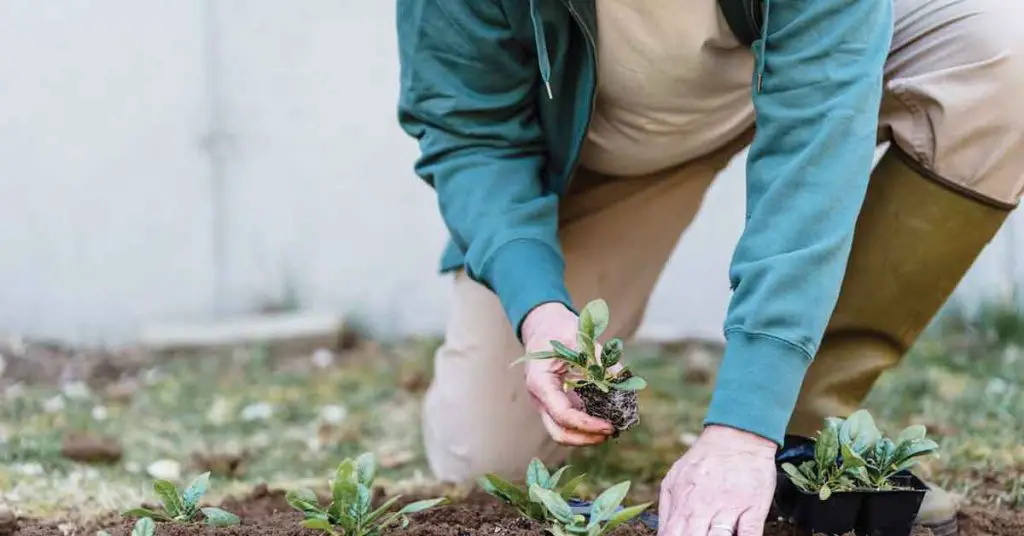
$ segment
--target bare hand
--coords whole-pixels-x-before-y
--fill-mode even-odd
[[[578,396],[563,389],[563,381],[568,371],[567,365],[559,359],[528,360],[525,369],[526,387],[535,406],[541,414],[543,423],[550,436],[558,443],[573,446],[596,445],[606,440],[614,431],[614,427],[606,421],[589,415],[581,410],[582,404]],[[571,348],[577,348],[578,317],[560,303],[549,303],[537,307],[527,316],[522,329],[524,345],[528,353],[553,350],[549,341],[556,340]],[[602,351],[599,345],[596,352]]]
[[[722,426],[708,426],[693,447],[675,463],[661,484],[659,507],[659,536],[761,536],[774,494],[776,475],[774,458],[778,447],[774,442],[746,432]]]

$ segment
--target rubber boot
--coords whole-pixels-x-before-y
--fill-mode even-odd
[[[881,374],[896,366],[946,301],[985,246],[989,243],[1010,213],[1005,207],[996,207],[945,186],[943,181],[924,177],[909,158],[893,143],[873,173],[856,227],[851,255],[838,302],[819,350],[807,374],[788,433],[812,438],[827,416],[847,416],[858,408]],[[940,536],[957,535],[956,520],[957,506],[949,494],[935,487],[928,494],[916,520]]]

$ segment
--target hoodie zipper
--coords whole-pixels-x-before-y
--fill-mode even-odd
[[[575,176],[579,166],[580,154],[582,147],[585,142],[596,108],[596,99],[598,91],[598,65],[597,44],[596,39],[592,34],[573,4],[573,0],[563,0],[570,13],[585,35],[589,45],[589,50],[593,65],[593,84],[591,89],[590,102],[590,110],[581,137],[578,141],[574,150],[574,160],[570,169],[570,173],[566,179],[563,194],[568,191],[569,186]]]

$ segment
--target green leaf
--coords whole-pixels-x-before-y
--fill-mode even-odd
[[[547,487],[546,484],[551,475],[548,470],[544,465],[542,461],[537,458],[533,458],[529,464],[527,470],[526,481],[528,486],[538,485],[542,487]]]
[[[408,504],[399,510],[398,514],[410,514],[426,510],[443,503],[448,499],[445,497],[417,501]]]
[[[843,444],[841,448],[842,450],[842,466],[844,470],[860,467],[864,467],[866,463],[863,458],[859,455],[847,444]]]
[[[601,360],[602,364],[606,367],[610,367],[620,362],[623,354],[623,344],[621,340],[616,338],[609,341],[603,346]]]
[[[205,472],[194,479],[185,490],[182,495],[182,506],[184,510],[190,511],[194,511],[199,502],[206,492],[209,484],[210,472]]]
[[[815,483],[811,481],[794,466],[790,463],[785,463],[781,465],[783,470],[794,484],[803,491],[808,493],[812,493],[815,491],[816,487]]]
[[[612,388],[623,391],[640,391],[647,387],[647,382],[642,378],[637,376],[633,376],[622,381],[610,384]]]
[[[173,483],[165,480],[158,479],[153,481],[153,488],[155,492],[160,498],[166,512],[171,516],[176,516],[182,513],[182,502],[177,490]]]
[[[139,518],[146,517],[161,521],[170,521],[171,517],[163,513],[144,508],[133,508],[121,512],[121,516],[130,518],[133,517]]]
[[[832,490],[829,488],[828,484],[824,484],[820,489],[818,494],[821,501],[826,501],[830,498],[832,494]]]
[[[583,473],[571,479],[563,486],[559,490],[560,495],[567,500],[571,498],[580,484],[582,483],[586,475]]]
[[[560,468],[553,474],[549,477],[546,483],[542,484],[542,487],[553,490],[557,488],[558,484],[565,472],[571,467],[567,465]]]
[[[589,525],[592,526],[597,523],[606,521],[610,519],[625,497],[630,487],[630,481],[626,480],[609,488],[596,498],[592,504]]]
[[[236,515],[219,508],[211,507],[201,508],[201,510],[206,519],[206,524],[215,527],[222,527],[238,525],[240,522],[240,518]]]
[[[131,536],[153,536],[155,529],[155,524],[152,518],[146,517],[138,519],[132,529]]]
[[[556,340],[551,340],[550,343],[555,353],[560,357],[573,363],[580,363],[580,354],[567,346],[560,341]]]
[[[530,501],[527,492],[511,483],[494,474],[487,474],[482,477],[480,482],[486,482],[490,488],[494,489],[497,494],[491,494],[515,506],[522,505]],[[485,491],[487,491],[487,487],[484,487]]]
[[[580,322],[584,332],[592,339],[596,340],[604,333],[608,326],[610,317],[609,308],[606,301],[602,299],[597,299],[588,303],[581,314]]]
[[[518,358],[509,364],[509,368],[513,368],[521,363],[533,360],[542,360],[562,357],[552,351],[542,351],[540,352],[529,353]]]
[[[564,523],[571,523],[573,518],[573,513],[569,505],[557,493],[535,485],[529,488],[530,498],[544,505],[545,509],[556,519]]]
[[[577,335],[578,352],[581,357],[582,362],[579,366],[584,367],[593,364],[597,364],[597,360],[595,356],[595,340],[583,332],[578,332]]]
[[[820,432],[815,445],[815,460],[819,468],[828,468],[834,466],[837,462],[840,452],[840,445],[839,438],[835,430],[827,427]]]
[[[873,449],[877,441],[881,439],[881,433],[878,429],[870,413],[865,410],[858,410],[853,413],[842,425],[840,432],[840,441],[850,445],[851,449],[861,455],[865,454],[868,450]]]
[[[366,486],[372,486],[376,472],[376,462],[374,454],[371,452],[366,452],[357,457],[355,462],[358,478],[358,482]]]
[[[620,525],[629,521],[636,517],[645,511],[652,503],[648,502],[642,504],[624,508],[614,513],[614,514],[608,522],[606,526],[601,530],[601,533],[611,531]]]
[[[588,376],[590,380],[596,382],[604,380],[604,375],[605,371],[601,366],[597,365],[591,365],[587,367]]]
[[[912,441],[920,440],[925,438],[927,431],[925,426],[919,424],[917,425],[913,425],[903,430],[898,437],[895,443],[898,445]]]
[[[311,513],[326,514],[325,510],[319,505],[319,499],[313,491],[306,489],[295,489],[287,492],[285,497],[288,504],[293,508],[304,513]]]
[[[307,519],[302,522],[302,526],[310,529],[323,531],[333,535],[336,534],[332,527],[330,523],[325,520],[321,519]]]
[[[339,502],[345,504],[352,504],[357,500],[358,490],[358,474],[355,461],[351,459],[345,459],[339,465],[336,471],[334,481],[332,487],[332,497],[334,502]]]
[[[363,522],[368,525],[372,523],[383,514],[387,512],[402,495],[397,495],[390,498],[384,503],[364,518]]]

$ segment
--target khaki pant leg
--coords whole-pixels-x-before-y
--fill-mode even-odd
[[[496,296],[461,272],[454,277],[454,299],[444,342],[435,355],[435,376],[426,396],[423,415],[423,432],[428,463],[436,477],[445,481],[465,482],[489,471],[520,480],[530,459],[537,456],[550,465],[562,461],[569,451],[551,441],[525,391],[522,367],[510,369],[509,363],[525,351],[515,337]],[[717,173],[749,143],[749,134],[712,155],[671,170],[642,177],[618,178],[601,176],[581,169],[562,205],[560,240],[566,260],[567,285],[576,307],[600,296],[610,304],[611,320],[606,337],[630,338],[640,323],[650,295],[682,233],[696,215],[706,191]]]
[[[807,374],[789,430],[794,435],[812,436],[827,416],[845,416],[858,408],[880,375],[898,363],[944,303],[1019,200],[1024,182],[1024,35],[1017,28],[1024,4],[997,0],[896,0],[896,31],[887,70],[887,83],[881,118],[884,137],[894,143],[873,174],[855,233],[854,243],[839,300],[819,350]]]

